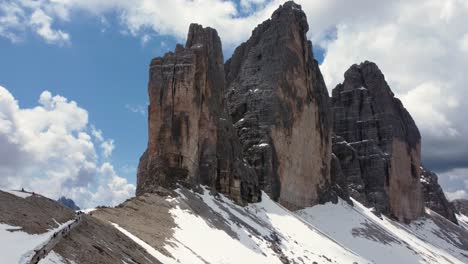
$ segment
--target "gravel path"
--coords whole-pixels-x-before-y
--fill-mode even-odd
[[[39,249],[35,250],[36,253],[34,255],[28,263],[29,264],[35,264],[39,263],[39,261],[47,255],[61,239],[69,234],[71,230],[72,230],[79,225],[82,219],[83,214],[77,214],[75,217],[74,221],[55,233],[54,234],[50,240],[43,246]]]

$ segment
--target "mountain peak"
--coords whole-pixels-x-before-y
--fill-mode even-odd
[[[293,1],[290,1],[286,2],[282,5],[276,10],[274,12],[271,17],[271,20],[274,21],[287,22],[292,23],[290,22],[300,23],[303,27],[304,32],[307,32],[309,28],[308,25],[306,15],[302,9],[301,5],[297,4]]]

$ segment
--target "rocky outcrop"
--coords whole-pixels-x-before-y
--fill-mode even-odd
[[[458,223],[455,214],[456,211],[454,206],[447,199],[441,187],[438,182],[438,176],[433,172],[428,170],[421,166],[422,171],[420,181],[422,185],[425,205],[427,207],[449,220],[456,224]]]
[[[71,209],[76,211],[81,209],[75,204],[75,202],[71,199],[69,199],[63,196],[56,201],[59,203]]]
[[[253,169],[245,164],[241,155],[241,148],[230,118],[225,112],[223,98],[225,87],[223,58],[221,42],[216,31],[193,23],[190,27],[185,47],[178,45],[175,50],[151,61],[148,90],[149,98],[149,134],[148,146],[140,160],[137,179],[137,195],[149,192],[155,192],[159,186],[172,188],[177,183],[193,186],[199,184],[207,185],[241,203],[258,201],[260,197],[256,175]]]
[[[308,26],[306,16],[300,6],[290,1],[281,6],[273,13],[272,17],[255,28],[250,39],[238,47],[231,58],[225,63],[226,77],[228,89],[226,94],[228,110],[232,118],[242,145],[243,154],[248,163],[253,166],[259,179],[260,186],[274,199],[291,209],[295,209],[312,205],[318,202],[323,191],[328,188],[330,177],[331,143],[331,128],[328,93],[317,63],[312,54],[312,44],[306,37]]]
[[[458,214],[462,214],[466,216],[468,216],[468,200],[464,199],[456,199],[457,200],[453,200],[451,203],[454,207],[456,211]]]
[[[410,221],[422,215],[424,211],[424,205],[421,185],[419,179],[421,174],[420,163],[420,134],[412,118],[399,100],[395,98],[383,75],[376,64],[367,61],[358,65],[351,66],[346,72],[344,82],[335,88],[332,95],[333,121],[334,132],[339,138],[335,142],[333,149],[335,154],[340,160],[342,170],[347,177],[351,196],[380,212],[393,216],[401,221]]]

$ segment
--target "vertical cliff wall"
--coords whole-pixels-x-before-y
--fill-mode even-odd
[[[226,94],[228,110],[232,118],[242,145],[244,157],[255,169],[261,187],[273,198],[291,209],[301,208],[317,203],[321,192],[327,187],[330,180],[331,140],[331,128],[328,93],[317,63],[312,54],[312,45],[306,36],[308,29],[307,19],[300,6],[291,1],[286,3],[274,12],[271,18],[255,28],[250,39],[238,47],[231,58],[225,64],[227,86],[228,90]]]
[[[226,114],[223,99],[225,89],[224,64],[221,43],[216,30],[193,24],[190,27],[185,47],[178,45],[174,51],[152,60],[150,67],[148,90],[150,104],[148,121],[149,127],[148,133],[149,137],[147,149],[140,159],[137,180],[137,195],[156,191],[158,186],[173,187],[176,182],[189,185],[202,184],[210,186],[239,202],[254,202],[260,200],[260,193],[255,172],[242,159],[241,147],[234,130],[230,117]]]
[[[350,194],[357,199],[381,212],[392,215],[401,221],[410,221],[422,215],[424,207],[422,191],[420,182],[421,168],[420,134],[413,120],[400,101],[395,97],[378,67],[373,62],[367,62],[351,66],[346,72],[344,82],[338,85],[333,91],[332,100],[334,133],[339,137],[336,141],[333,148],[343,167],[342,170],[349,180]]]

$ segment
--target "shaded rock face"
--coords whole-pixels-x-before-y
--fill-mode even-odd
[[[164,57],[153,59],[151,63],[148,89],[149,99],[149,139],[147,149],[140,159],[137,180],[137,196],[147,192],[154,192],[158,186],[173,187],[176,182],[189,185],[204,184],[231,197],[238,202],[254,202],[259,200],[260,194],[254,170],[245,164],[241,157],[241,149],[230,118],[225,112],[223,97],[225,87],[223,57],[221,43],[216,30],[193,24],[190,27],[185,47],[178,45],[174,52],[167,53]]]
[[[68,199],[68,198],[62,196],[56,201],[63,205],[71,209],[77,211],[75,210],[80,210],[80,209],[75,203],[72,199]]]
[[[332,153],[331,157],[330,172],[330,186],[320,195],[319,200],[319,204],[324,204],[328,202],[331,202],[335,204],[338,203],[339,199],[340,198],[348,202],[348,204],[353,205],[353,203],[350,198],[347,178],[343,172],[340,160],[336,155]]]
[[[437,213],[442,216],[456,224],[458,224],[455,214],[456,211],[454,206],[447,199],[441,187],[438,182],[438,178],[435,173],[426,169],[422,166],[422,172],[420,180],[422,186],[425,206],[429,208]]]
[[[415,219],[423,214],[424,205],[421,184],[419,179],[421,174],[420,163],[420,134],[412,118],[399,100],[395,98],[383,75],[375,63],[367,62],[351,66],[346,72],[344,82],[335,88],[332,95],[333,123],[334,131],[340,138],[336,140],[333,149],[335,154],[340,160],[343,172],[349,181],[350,195],[370,207],[374,207],[378,211],[393,216],[401,221],[409,221]]]
[[[454,207],[456,211],[458,214],[462,214],[466,216],[468,216],[468,200],[464,199],[456,199],[457,200],[453,200],[451,203]]]
[[[308,29],[307,19],[300,6],[292,2],[287,2],[274,12],[271,18],[256,27],[248,41],[240,45],[225,65],[227,87],[226,96],[228,109],[241,142],[243,155],[250,165],[254,167],[259,180],[260,187],[274,199],[291,209],[295,209],[316,204],[321,194],[328,186],[330,179],[331,141],[331,128],[328,93],[317,63],[312,54],[312,45],[306,36]]]

